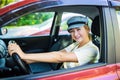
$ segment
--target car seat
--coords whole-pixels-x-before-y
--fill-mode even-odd
[[[100,40],[101,40],[100,37],[100,23],[99,16],[96,16],[93,21],[91,28],[92,36],[92,41],[99,49],[100,52]],[[101,53],[99,61],[100,62],[103,60],[101,52],[100,55]]]
[[[58,39],[52,46],[49,50],[50,51],[57,51],[62,49],[69,45],[73,42],[70,35],[65,35],[67,36],[58,37]]]

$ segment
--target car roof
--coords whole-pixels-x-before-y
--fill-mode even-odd
[[[120,1],[118,0],[20,0],[22,1],[15,2],[2,8],[0,8],[0,16],[14,9],[28,5],[33,4],[31,3],[42,2],[40,3],[45,2],[55,2],[58,4],[55,4],[60,6],[73,5],[88,5],[103,6],[109,6],[109,2],[112,1],[112,4],[113,6],[120,5]],[[52,4],[49,4],[49,7],[51,5],[52,7]]]
[[[120,6],[120,0],[112,0],[110,1],[112,6],[115,7]]]
[[[58,4],[55,4],[60,6],[63,5],[61,6],[65,5],[63,6],[68,5],[90,5],[103,6],[108,6],[108,1],[106,0],[22,0],[17,2],[16,2],[6,6],[0,9],[0,15],[2,15],[8,12],[9,11],[10,11],[17,8],[25,6],[29,4],[29,5],[33,3],[39,2],[43,3],[41,2],[55,2]],[[52,4],[49,4],[49,7],[51,5],[52,7]]]

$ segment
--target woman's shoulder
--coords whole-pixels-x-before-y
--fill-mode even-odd
[[[99,48],[91,41],[89,41],[88,46],[89,47],[97,49]]]

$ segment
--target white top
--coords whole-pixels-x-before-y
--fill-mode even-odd
[[[83,46],[78,48],[78,43],[76,42],[65,48],[66,51],[69,52],[75,52],[73,53],[77,56],[78,62],[64,62],[63,66],[65,67],[63,68],[71,68],[77,66],[79,66],[92,63],[97,63],[100,57],[99,50],[97,46],[92,43],[92,41],[89,41],[88,43]]]

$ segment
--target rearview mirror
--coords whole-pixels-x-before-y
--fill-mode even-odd
[[[5,28],[0,28],[0,35],[8,34],[7,33],[7,29]]]

